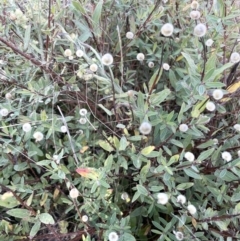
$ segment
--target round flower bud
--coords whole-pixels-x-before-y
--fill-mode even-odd
[[[64,124],[62,127],[61,125],[61,129],[60,127],[62,133],[66,133],[67,132],[67,128]]]
[[[138,53],[137,56],[137,60],[142,61],[146,58],[145,57],[143,53]]]
[[[149,62],[148,65],[149,68],[153,68],[154,66],[154,62]]]
[[[240,124],[235,124],[234,127],[234,129],[238,131],[239,133],[240,131]]]
[[[232,157],[230,153],[226,151],[225,151],[221,154],[222,156],[222,158],[228,162],[232,160]]]
[[[129,90],[128,89],[127,94],[129,97],[133,97],[134,95],[134,91],[133,90]]]
[[[9,100],[12,98],[12,94],[10,93],[6,93],[5,98]]]
[[[130,200],[129,197],[128,193],[124,192],[121,194],[121,199],[126,201]]]
[[[0,115],[4,117],[6,117],[9,113],[8,109],[4,108],[0,110]]]
[[[126,38],[129,39],[133,39],[134,38],[134,34],[131,32],[127,32],[126,34]]]
[[[113,62],[113,57],[110,53],[106,53],[108,54],[103,55],[101,59],[103,65],[110,66]]]
[[[207,29],[205,25],[201,23],[199,23],[199,24],[195,26],[194,31],[194,35],[198,37],[203,37],[206,33]]]
[[[184,238],[184,236],[182,232],[178,231],[179,232],[174,232],[175,236],[177,240],[183,240]]]
[[[223,98],[223,91],[221,89],[217,89],[213,91],[213,97],[215,100],[219,100]]]
[[[211,47],[214,41],[212,39],[208,39],[205,43],[206,46]]]
[[[78,57],[82,57],[84,54],[84,52],[80,49],[76,51],[76,56]]]
[[[190,205],[187,206],[187,208],[190,214],[193,215],[197,212],[197,210],[195,206],[190,204]]]
[[[199,3],[196,1],[192,1],[191,6],[192,9],[198,9],[199,7]]]
[[[211,111],[211,112],[215,110],[216,108],[215,104],[211,101],[208,101],[206,105],[206,109],[209,111]]]
[[[78,192],[77,188],[72,188],[74,189],[71,189],[69,194],[72,199],[74,199],[78,197],[79,195],[79,190]]]
[[[64,54],[67,58],[68,57],[72,56],[72,51],[70,49],[66,49],[64,52]]]
[[[240,150],[237,152],[238,156],[239,158],[240,156]]]
[[[171,23],[167,23],[163,25],[161,29],[162,36],[163,35],[167,37],[172,35],[174,30],[174,28],[172,24]]]
[[[119,237],[117,233],[115,232],[110,232],[108,236],[109,241],[118,241],[119,239]]]
[[[195,158],[194,154],[190,152],[186,152],[184,156],[189,162],[193,162],[195,159]]]
[[[86,116],[87,114],[87,110],[85,108],[81,108],[83,109],[80,109],[79,114],[82,116]]]
[[[230,57],[230,62],[233,63],[238,63],[240,60],[240,54],[236,52],[233,52]]]
[[[28,123],[24,123],[26,124],[23,124],[22,128],[24,132],[30,132],[32,128],[30,124]]]
[[[157,203],[164,205],[167,204],[169,199],[167,194],[165,193],[158,193],[157,198]]]
[[[182,124],[179,126],[179,130],[182,132],[186,132],[188,129],[188,125],[184,124]]]
[[[143,121],[139,128],[140,133],[146,135],[147,135],[151,132],[152,128],[152,125],[148,122],[144,121],[144,123]]]
[[[41,132],[38,131],[34,133],[33,136],[34,138],[37,142],[43,140],[44,136],[43,135]]]
[[[164,67],[162,68],[167,71],[171,68],[170,67],[167,63],[163,63],[162,67]]]
[[[69,60],[73,60],[74,57],[73,56],[69,56],[68,58]]]
[[[60,163],[60,159],[58,155],[53,155],[53,159],[58,165]]]
[[[86,124],[87,121],[86,118],[80,118],[79,122],[81,123],[79,124],[84,124],[82,125]]]
[[[96,64],[92,64],[90,65],[90,69],[92,72],[96,72],[98,69],[98,65]]]
[[[180,195],[177,196],[177,202],[182,203],[180,204],[185,204],[186,202],[186,197],[185,196],[180,194]]]
[[[83,215],[81,219],[82,219],[83,222],[87,222],[88,220],[88,216],[87,215]]]
[[[217,145],[219,143],[218,140],[219,139],[214,138],[213,141],[214,145]]]
[[[199,11],[195,10],[194,10],[190,12],[190,15],[191,19],[195,20],[199,19],[201,15]]]

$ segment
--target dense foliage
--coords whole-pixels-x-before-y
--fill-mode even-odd
[[[12,1],[2,0],[0,4],[0,57],[1,100],[0,105],[0,172],[0,240],[44,240],[48,241],[77,240],[143,241],[152,240],[240,240],[239,228],[240,204],[240,146],[239,141],[240,133],[238,77],[239,73],[240,49],[239,41],[240,13],[238,2],[233,0],[194,1],[188,0],[78,0],[66,1],[40,0]]]

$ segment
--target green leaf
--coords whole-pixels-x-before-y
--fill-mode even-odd
[[[135,186],[137,187],[137,191],[141,194],[145,196],[148,196],[148,192],[146,188],[145,187],[141,185],[139,185]]]
[[[52,216],[48,213],[41,213],[39,216],[39,221],[40,219],[41,223],[48,224],[53,224],[51,225],[55,224],[55,222]]]
[[[183,115],[186,110],[185,111],[186,104],[183,102],[181,106],[181,108],[178,115],[178,123],[181,123],[182,121]]]
[[[226,63],[226,64],[219,68],[214,71],[211,77],[208,82],[210,82],[214,80],[216,80],[214,79],[220,76],[218,75],[221,75],[224,71],[225,70],[233,66],[233,64],[231,63]]]
[[[27,25],[24,38],[24,45],[23,50],[24,52],[27,51],[29,44],[30,40],[31,28],[31,24],[30,24],[28,25]]]
[[[32,238],[37,234],[40,229],[41,226],[41,222],[37,220],[36,222],[35,220],[35,224],[32,226],[29,236]]]
[[[187,168],[185,168],[184,171],[186,174],[187,175],[190,177],[194,178],[195,179],[202,179],[202,177],[191,169]]]
[[[150,103],[155,106],[158,105],[164,101],[168,96],[171,92],[169,89],[165,89],[160,92],[155,94],[153,94],[151,95],[150,99]]]
[[[149,171],[151,164],[152,163],[148,160],[147,164],[144,166],[142,168],[140,172],[140,176],[142,181],[145,182],[146,181],[146,177]]]
[[[239,201],[240,199],[240,193],[234,193],[232,197],[231,196],[231,201],[234,202]]]
[[[110,154],[104,163],[104,165],[106,172],[109,172],[111,170],[113,161],[113,156],[111,155]]]
[[[102,108],[106,113],[107,115],[111,116],[112,114],[112,112],[106,108],[101,104],[98,104],[98,106]]]
[[[149,147],[144,147],[146,148],[142,149],[141,154],[145,156],[146,156],[152,152],[155,148],[155,146],[147,146]]]
[[[126,241],[136,241],[135,237],[131,234],[125,232],[123,236],[123,240]]]
[[[120,142],[119,151],[124,151],[129,144],[129,143],[124,135],[122,138],[121,136]]]
[[[30,217],[31,215],[31,211],[25,209],[17,208],[16,209],[12,209],[7,211],[6,213],[9,215],[14,217],[23,219],[24,217],[24,219]]]
[[[82,5],[79,1],[72,1],[72,4],[76,10],[83,14],[86,14],[85,10]]]
[[[189,183],[182,183],[178,185],[177,185],[176,189],[179,190],[185,190],[193,186],[195,184],[191,182],[187,182]]]
[[[162,67],[159,72],[159,69],[156,69],[156,70],[152,76],[149,82],[148,87],[150,91],[155,81],[155,84],[157,84],[162,74],[162,70],[163,72]]]
[[[100,146],[101,147],[105,150],[109,152],[113,151],[115,149],[106,141],[100,140],[98,143]]]
[[[201,152],[201,153],[197,159],[198,161],[202,161],[207,159],[215,150],[215,148],[211,148],[211,149]]]
[[[194,61],[189,54],[182,52],[181,53],[187,61],[189,68],[191,76],[192,75],[196,75],[197,67],[194,62]]]
[[[173,139],[172,138],[170,142],[172,143],[172,144],[177,146],[181,148],[184,148],[183,143],[177,140]]]

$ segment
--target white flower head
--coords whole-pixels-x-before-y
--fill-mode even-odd
[[[237,152],[238,156],[239,158],[240,156],[240,150]]]
[[[53,159],[58,165],[60,163],[60,159],[58,155],[53,155]]]
[[[196,20],[200,18],[201,15],[199,11],[195,10],[194,10],[190,12],[190,16],[192,20],[193,19]]]
[[[121,199],[126,201],[127,202],[131,201],[130,200],[128,193],[124,192],[121,194]]]
[[[184,238],[184,236],[182,232],[178,231],[176,232],[174,232],[174,234],[177,240],[183,240]]]
[[[179,126],[179,130],[182,132],[185,132],[189,129],[187,124],[182,124]]]
[[[211,47],[214,42],[212,39],[208,39],[205,43],[206,46]]]
[[[60,129],[62,133],[66,133],[67,132],[67,128],[64,124],[63,127],[62,125]]]
[[[182,203],[180,204],[185,204],[186,202],[186,197],[185,196],[180,194],[180,195],[177,196],[177,202]]]
[[[240,132],[240,124],[235,124],[234,127],[235,130],[239,132]]]
[[[86,118],[80,118],[79,122],[81,123],[79,124],[84,124],[82,125],[86,124],[87,121]]]
[[[162,66],[164,70],[168,71],[170,68],[169,64],[165,63],[164,62]]]
[[[3,107],[0,111],[0,115],[4,117],[6,117],[9,113],[8,109],[4,108]]]
[[[222,156],[222,158],[228,162],[232,160],[232,156],[229,152],[225,151],[221,154]]]
[[[82,219],[83,222],[87,222],[88,220],[88,216],[87,215],[83,215],[81,219]]]
[[[198,37],[202,37],[206,34],[207,30],[206,25],[205,25],[201,23],[200,23],[196,25],[194,29],[194,35]]]
[[[217,89],[213,91],[213,97],[215,100],[219,100],[223,98],[223,94],[224,95],[222,90],[221,89]]]
[[[73,199],[77,198],[79,195],[79,190],[78,192],[77,188],[72,188],[69,193],[70,197]]]
[[[143,61],[145,59],[145,55],[142,53],[138,53],[137,56],[137,60],[139,61]]]
[[[68,58],[69,60],[73,60],[75,58],[73,56],[69,56]]]
[[[64,56],[68,57],[72,56],[72,52],[71,49],[66,49],[64,52]]]
[[[191,204],[187,206],[187,208],[190,214],[193,215],[197,212],[197,210],[195,206]]]
[[[206,105],[206,109],[209,111],[211,111],[211,112],[215,110],[216,108],[215,104],[211,101],[208,101]]]
[[[129,90],[128,89],[127,94],[129,97],[133,97],[134,95],[134,91],[133,90]]]
[[[140,133],[146,135],[147,135],[151,132],[152,128],[152,126],[149,122],[143,121],[145,122],[142,122],[139,128]]]
[[[24,132],[30,132],[32,128],[30,124],[31,123],[27,123],[23,124],[22,128]]]
[[[157,203],[164,205],[167,204],[169,199],[167,194],[165,193],[158,193],[157,196]]]
[[[36,141],[37,142],[43,140],[44,137],[42,133],[38,131],[34,133],[33,136]]]
[[[110,53],[106,53],[108,54],[103,55],[101,59],[103,65],[110,66],[113,62],[113,57]]]
[[[117,233],[115,232],[110,232],[108,236],[109,241],[118,241],[119,239],[119,237]]]
[[[167,0],[163,0],[163,3],[167,3],[169,1]]]
[[[154,66],[154,62],[149,62],[148,65],[149,68],[153,68]]]
[[[96,72],[98,69],[98,65],[96,64],[92,64],[90,65],[90,69],[92,72]]]
[[[80,49],[79,48],[76,52],[76,56],[78,57],[82,57],[84,54],[84,52]]]
[[[12,98],[12,94],[10,93],[6,93],[5,98],[9,100]]]
[[[192,9],[198,9],[199,7],[199,3],[196,1],[192,1],[191,6]]]
[[[126,38],[129,39],[133,39],[134,38],[134,34],[131,32],[127,32],[126,34]]]
[[[217,145],[219,142],[217,138],[214,138],[213,141],[214,145]]]
[[[166,36],[167,37],[172,35],[174,30],[174,28],[172,24],[171,23],[167,23],[165,24],[161,27],[161,31],[162,35]]]
[[[79,114],[82,116],[86,116],[87,114],[87,110],[85,108],[81,108],[83,109],[80,109]]]
[[[236,52],[233,52],[230,57],[230,62],[233,63],[238,63],[240,60],[240,54]]]
[[[195,158],[194,154],[190,152],[186,152],[184,156],[189,162],[193,162],[195,159]]]

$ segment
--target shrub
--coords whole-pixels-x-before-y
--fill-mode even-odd
[[[90,1],[86,0],[58,1],[20,1],[1,1],[0,36],[1,47],[0,74],[2,96],[0,106],[0,141],[1,145],[0,164],[1,168],[0,181],[1,194],[0,199],[1,218],[0,223],[0,240],[127,240],[239,240],[240,193],[239,182],[239,111],[238,71],[239,59],[239,9],[234,1],[196,1],[110,0]]]

